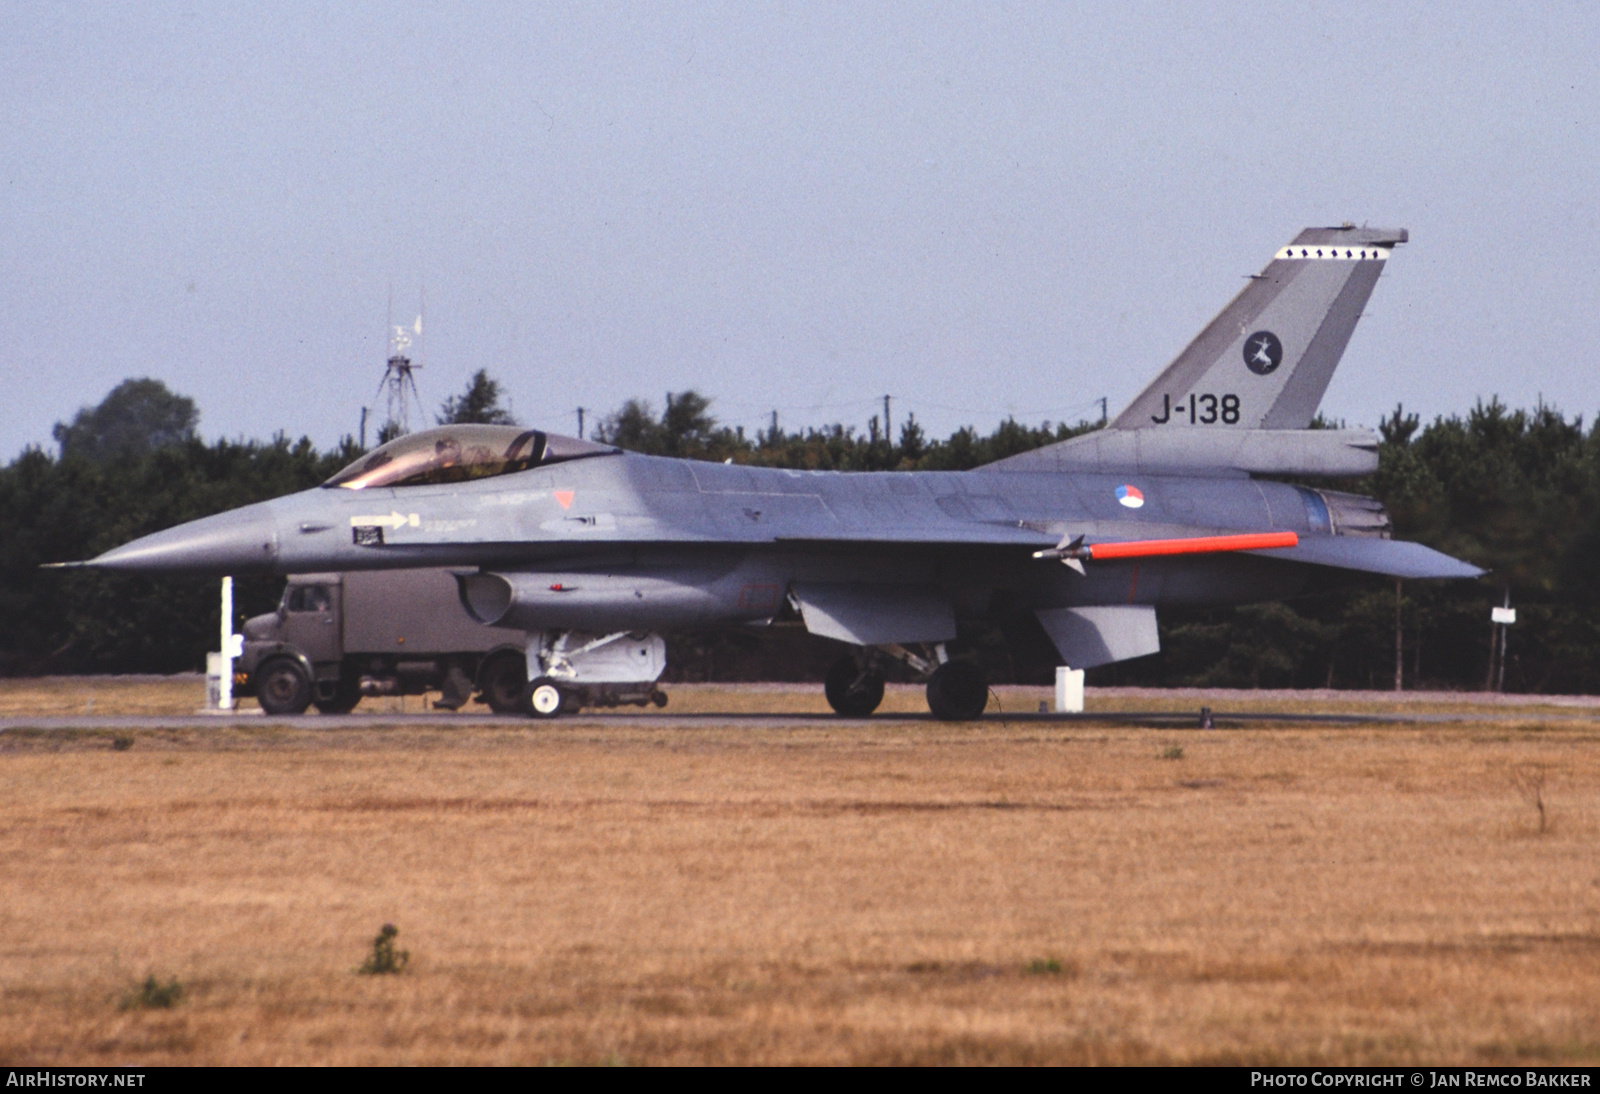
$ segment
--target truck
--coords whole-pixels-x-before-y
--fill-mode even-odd
[[[454,711],[474,698],[500,714],[526,711],[528,684],[526,653],[528,637],[523,631],[480,624],[462,606],[455,574],[447,568],[292,575],[276,611],[248,619],[244,626],[242,655],[235,663],[235,693],[255,696],[263,709],[272,714],[302,714],[311,706],[326,714],[348,713],[366,696],[417,695],[436,689],[443,692],[435,707]]]

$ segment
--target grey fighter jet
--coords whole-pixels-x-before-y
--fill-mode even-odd
[[[1482,571],[1420,545],[1391,539],[1389,517],[1375,499],[1273,481],[1265,476],[1354,477],[1376,469],[1377,437],[1368,430],[1310,430],[1314,413],[1390,252],[1406,231],[1347,227],[1307,229],[1285,247],[1107,428],[967,472],[803,472],[652,457],[536,430],[484,425],[451,426],[407,435],[374,450],[318,488],[182,525],[111,550],[85,565],[116,571],[195,574],[292,573],[434,566],[457,567],[462,603],[481,622],[526,632],[529,711],[549,716],[580,703],[649,694],[665,665],[661,632],[712,626],[756,626],[796,618],[810,631],[851,645],[826,678],[827,699],[842,715],[869,715],[881,701],[885,664],[897,659],[926,678],[929,708],[940,719],[973,719],[986,708],[987,682],[976,662],[945,656],[963,618],[1037,619],[1067,666],[1087,668],[1158,651],[1156,613],[1163,608],[1233,605],[1291,595],[1329,568],[1411,578],[1466,578]]]

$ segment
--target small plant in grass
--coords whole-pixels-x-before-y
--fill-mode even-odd
[[[357,969],[359,973],[368,975],[397,974],[403,971],[409,959],[409,951],[395,950],[394,941],[399,931],[394,924],[384,924],[372,944],[372,951],[366,962]]]
[[[135,742],[135,737],[131,734],[118,734],[112,737],[112,746],[115,751],[125,751],[131,749]]]
[[[1183,747],[1178,745],[1174,745],[1166,748],[1162,754],[1162,758],[1166,760],[1181,760],[1185,758],[1185,752]]]
[[[1060,975],[1064,971],[1062,963],[1056,958],[1033,959],[1024,969],[1025,975]]]
[[[1524,800],[1536,810],[1538,818],[1538,832],[1543,835],[1549,830],[1550,824],[1547,806],[1544,796],[1546,781],[1546,770],[1541,762],[1512,767],[1512,783]]]
[[[175,1006],[182,996],[184,990],[181,984],[174,978],[163,985],[154,975],[150,975],[137,990],[125,996],[120,1005],[122,1010],[139,1009],[169,1009]]]

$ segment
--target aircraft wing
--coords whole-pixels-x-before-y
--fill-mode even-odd
[[[1107,536],[1096,541],[1102,551],[1086,554],[1090,558],[1232,551],[1295,562],[1371,573],[1407,579],[1458,579],[1479,577],[1487,571],[1415,542],[1359,536],[1301,536],[1293,547],[1243,549],[1220,541],[1245,537],[1201,536],[1175,540],[1135,540],[1126,542]],[[777,542],[843,545],[899,544],[1040,547],[1057,547],[1052,535],[1011,525],[978,525],[963,528],[889,529],[816,537],[779,537]],[[1193,540],[1190,550],[1172,549]]]

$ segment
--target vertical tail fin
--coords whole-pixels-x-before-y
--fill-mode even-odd
[[[1230,427],[1240,429],[1304,429],[1310,423],[1393,246],[1408,241],[1406,229],[1306,228],[1267,265],[1238,295],[1110,425],[1119,430],[1152,429],[1166,425]]]

